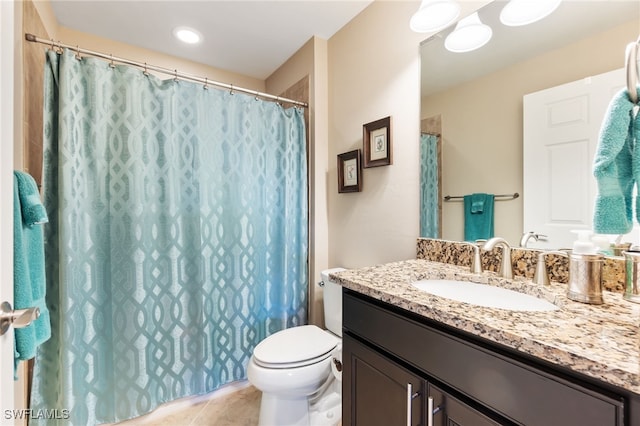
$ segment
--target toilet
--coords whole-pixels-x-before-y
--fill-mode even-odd
[[[342,312],[342,287],[329,279],[329,274],[345,270],[342,267],[321,271],[321,284],[324,290],[324,312],[327,331],[313,325],[304,325],[282,330],[266,338],[256,346],[248,365],[247,373],[249,382],[262,392],[259,420],[259,426],[335,426],[341,421],[341,372]]]

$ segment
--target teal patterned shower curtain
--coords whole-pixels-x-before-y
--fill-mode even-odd
[[[439,175],[438,152],[438,136],[422,133],[420,139],[420,237],[439,238]]]
[[[118,421],[146,413],[165,401],[211,391],[224,384],[246,377],[245,367],[257,342],[281,329],[306,323],[308,230],[306,145],[303,112],[242,94],[214,89],[183,81],[162,80],[129,66],[114,66],[94,58],[76,59],[72,51],[59,54],[48,51],[45,74],[45,105],[44,200],[51,220],[45,235],[48,283],[47,300],[52,322],[52,337],[37,353],[31,408],[69,410],[69,419],[60,419],[59,424],[88,425]]]

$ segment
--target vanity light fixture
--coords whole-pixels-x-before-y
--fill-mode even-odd
[[[554,12],[560,4],[562,0],[511,0],[502,10],[500,14],[500,20],[504,25],[511,26],[521,26],[531,24],[544,18]]]
[[[190,44],[195,44],[199,43],[202,39],[202,35],[197,31],[191,28],[184,26],[180,26],[173,29],[173,34],[176,38],[185,43]]]
[[[421,33],[432,32],[436,32],[446,27],[455,21],[458,17],[460,13],[460,6],[457,1],[451,0],[422,0],[419,10],[413,14],[410,20],[410,27],[413,31]]]
[[[448,51],[459,53],[473,51],[483,46],[491,39],[493,32],[490,26],[482,23],[477,12],[476,12],[458,22],[453,32],[448,35],[445,40],[445,47]]]

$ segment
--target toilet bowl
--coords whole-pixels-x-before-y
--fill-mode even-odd
[[[337,268],[321,272],[325,298],[325,317],[332,316],[326,322],[329,330],[324,330],[314,325],[305,325],[282,330],[266,338],[256,346],[247,368],[248,378],[252,385],[262,392],[259,426],[327,426],[336,425],[341,419],[341,378],[335,366],[341,363],[341,298],[342,288],[337,284],[329,281],[327,274],[344,269]]]

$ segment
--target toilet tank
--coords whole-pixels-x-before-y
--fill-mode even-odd
[[[323,289],[324,309],[325,325],[327,329],[335,335],[342,336],[342,286],[331,281],[328,274],[346,270],[343,268],[334,268],[321,271],[321,279],[324,284]]]

